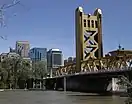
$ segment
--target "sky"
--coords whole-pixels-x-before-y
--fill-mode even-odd
[[[128,49],[132,49],[132,15],[132,11],[131,13],[132,7],[132,0],[21,0],[21,4],[24,6],[18,5],[14,6],[11,8],[5,10],[5,19],[6,27],[0,27],[0,36],[7,36],[7,40],[4,40],[0,39],[0,52],[7,52],[9,51],[9,47],[11,47],[15,48],[15,44],[17,40],[27,40],[30,42],[31,48],[36,47],[49,48],[47,49],[54,48],[58,48],[63,51],[64,57],[65,58],[66,58],[70,56],[75,56],[75,10],[78,6],[82,6],[84,10],[84,12],[88,14],[89,13],[93,14],[93,13],[96,8],[100,8],[102,10],[103,16],[103,43],[104,53],[117,49],[119,44],[121,44],[123,48]],[[5,3],[11,3],[12,0],[0,0],[1,5]]]

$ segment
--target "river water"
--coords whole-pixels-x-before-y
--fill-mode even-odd
[[[116,96],[98,96],[92,95],[92,96],[88,94],[75,92],[64,92],[48,91],[24,91],[18,90],[20,91],[10,91],[0,92],[0,104],[124,104],[124,100],[127,98],[123,98]]]

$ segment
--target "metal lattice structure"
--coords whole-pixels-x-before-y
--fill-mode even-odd
[[[79,72],[81,68],[81,61],[87,60],[90,59],[95,59],[103,57],[103,53],[102,38],[102,13],[100,9],[96,9],[93,15],[89,14],[85,14],[82,7],[80,7],[76,9],[76,17],[75,15],[76,19],[76,66]]]
[[[91,59],[86,61],[82,61],[81,64],[82,70],[81,68],[80,72],[77,72],[76,69],[76,65],[75,63],[67,65],[63,67],[58,68],[56,72],[56,76],[72,75],[79,74],[84,74],[88,73],[86,74],[97,73],[111,72],[115,71],[114,72],[118,71],[131,70],[132,68],[132,55],[130,56],[121,56],[123,57],[118,56],[114,57],[116,56],[108,56],[103,58],[97,59]]]
[[[130,70],[132,69],[132,51],[128,50],[120,49],[115,51],[109,52],[109,54],[104,57],[103,58],[103,53],[102,34],[102,13],[100,9],[96,9],[93,15],[88,14],[84,14],[83,9],[84,8],[80,7],[76,9],[76,62],[62,67],[59,67],[56,71],[56,77],[71,75],[82,74],[100,73],[111,72],[118,72]]]

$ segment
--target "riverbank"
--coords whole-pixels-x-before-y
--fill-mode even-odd
[[[32,88],[28,89],[0,89],[0,92],[13,91],[53,91],[51,90],[42,89],[36,88]],[[96,94],[94,95],[103,96],[114,96],[127,97],[127,95],[128,97],[127,92],[112,92],[114,93],[101,94]],[[66,92],[64,91],[57,91],[60,92]],[[65,91],[68,92],[73,92],[71,91]],[[82,93],[80,92],[74,92],[77,93]],[[88,94],[90,95],[90,93],[85,93]],[[92,93],[91,95],[93,95]]]
[[[20,90],[14,91],[15,90],[11,91],[5,91],[1,93],[0,94],[0,104],[28,104],[26,103],[31,104],[74,104],[72,103],[77,104],[124,104],[124,102],[126,99],[127,98],[116,96],[105,96],[91,95],[90,93],[90,95],[86,93],[72,92],[53,91],[25,91]]]
[[[33,88],[31,88],[27,90],[31,91],[47,91],[45,89]]]
[[[5,89],[0,89],[0,92],[3,92],[4,90]]]

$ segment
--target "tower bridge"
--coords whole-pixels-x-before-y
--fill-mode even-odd
[[[85,14],[82,7],[78,7],[75,12],[75,16],[76,38],[76,63],[72,63],[58,68],[55,73],[53,77],[47,78],[45,79],[45,83],[46,89],[58,90],[60,88],[64,90],[75,91],[93,92],[97,93],[101,93],[109,91],[110,92],[112,88],[113,78],[116,78],[121,75],[125,75],[129,76],[129,79],[131,79],[132,61],[132,51],[130,50],[125,50],[120,48],[117,50],[109,52],[110,53],[104,56],[103,57],[103,53],[102,32],[102,13],[101,9],[96,9],[93,14]]]

